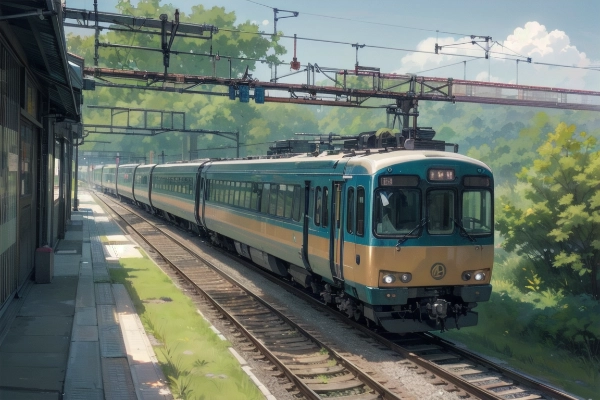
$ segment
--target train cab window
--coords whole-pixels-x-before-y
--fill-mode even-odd
[[[322,198],[321,187],[317,187],[315,191],[314,222],[315,226],[320,226],[321,221],[322,203]]]
[[[322,204],[322,227],[326,227],[328,226],[329,218],[329,214],[328,210],[329,200],[328,192],[329,192],[327,187],[323,187]]]
[[[409,189],[393,187],[385,187],[387,188],[375,191],[373,221],[374,231],[377,236],[403,236],[413,231],[412,235],[416,236],[420,235],[419,225],[421,220],[421,208],[420,191],[415,189]]]
[[[492,195],[490,191],[482,189],[484,190],[471,190],[463,192],[462,197],[462,206],[461,223],[463,228],[471,235],[488,235],[492,233]]]
[[[355,192],[353,187],[348,189],[347,196],[347,219],[346,224],[347,232],[351,234],[354,233],[355,208]]]
[[[356,219],[356,234],[360,236],[364,236],[364,231],[365,209],[365,189],[362,187],[357,187],[357,196]]]
[[[299,222],[303,211],[303,200],[304,198],[302,188],[296,184],[294,187],[293,199],[292,212],[292,220]]]
[[[453,190],[432,190],[427,195],[427,209],[428,221],[427,228],[429,233],[434,235],[451,234],[454,230],[455,195]]]

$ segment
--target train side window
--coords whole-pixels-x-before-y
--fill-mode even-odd
[[[365,214],[365,189],[362,187],[357,187],[357,197],[356,220],[356,234],[359,236],[364,236]]]
[[[346,222],[347,232],[351,234],[354,233],[355,206],[354,188],[352,187],[348,189],[347,196],[347,220]]]
[[[224,203],[225,199],[225,193],[224,182],[223,180],[219,180],[219,195],[218,202],[223,203]]]
[[[278,186],[280,186],[276,184],[272,184],[271,187],[269,205],[269,214],[273,215],[277,215],[277,198]]]
[[[301,217],[302,210],[302,206],[303,192],[301,187],[295,184],[294,189],[292,211],[292,219],[295,221],[299,222]]]
[[[262,184],[252,184],[252,188],[250,202],[250,207],[252,210],[259,211],[259,204],[260,194],[262,190]]]
[[[244,185],[244,196],[243,207],[247,209],[251,208],[250,207],[251,197],[252,184],[249,182],[245,182]]]
[[[263,184],[263,185],[260,204],[260,211],[263,213],[268,214],[269,208],[269,202],[270,184],[268,183]]]
[[[295,186],[293,185],[287,185],[287,191],[285,197],[285,204],[284,217],[288,219],[292,219],[292,210],[294,194],[294,190]]]
[[[314,218],[314,222],[316,226],[320,226],[321,221],[322,201],[322,196],[321,187],[317,187],[315,193],[315,197]]]
[[[279,189],[278,191],[277,198],[276,215],[280,217],[284,217],[285,205],[285,198],[287,191],[287,185],[279,185]]]
[[[242,192],[240,185],[242,184],[239,182],[235,182],[235,186],[233,188],[233,205],[235,206],[239,206],[240,204],[240,198],[241,190]]]
[[[227,204],[231,205],[233,204],[234,194],[234,182],[228,180],[227,185],[228,190],[227,188],[228,193],[227,198]]]
[[[328,207],[329,203],[328,194],[328,188],[323,186],[322,212],[322,227],[326,227],[328,226],[329,218]]]

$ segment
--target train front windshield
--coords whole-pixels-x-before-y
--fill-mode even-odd
[[[416,189],[390,188],[375,191],[375,233],[382,236],[393,235],[405,235],[412,231],[421,222],[421,198],[420,191]]]
[[[457,229],[471,236],[492,234],[492,192],[486,189],[473,189],[462,191],[459,197],[454,189],[438,189],[428,191],[425,195],[426,215],[422,217],[422,195],[420,190],[415,188],[392,188],[382,188],[375,191],[374,218],[374,231],[377,236],[402,236],[406,235],[417,236],[421,234],[421,227],[426,227],[428,233],[432,235],[446,235],[451,234]]]

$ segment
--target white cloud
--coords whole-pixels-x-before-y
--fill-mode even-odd
[[[517,83],[517,64],[514,58],[520,58],[518,65],[518,84],[557,87],[586,90],[600,90],[600,72],[581,69],[550,66],[535,63],[554,64],[582,67],[600,64],[600,61],[592,61],[572,43],[566,32],[558,30],[548,31],[546,27],[538,22],[533,21],[517,28],[504,40],[497,41],[503,46],[496,44],[491,49],[491,60],[475,60],[466,62],[466,73],[462,62],[469,58],[451,57],[452,54],[472,55],[482,57],[486,51],[477,45],[472,45],[470,37],[458,39],[447,37],[437,39],[438,46],[442,46],[439,54],[414,53],[404,56],[400,61],[400,67],[395,73],[416,73],[451,64],[460,63],[454,67],[441,68],[422,73],[431,76],[462,78],[465,72],[468,79],[488,81],[488,68],[492,73],[491,81],[510,83]],[[418,51],[435,52],[436,38],[431,37],[420,42],[417,46]],[[532,58],[532,64],[525,63],[520,56]],[[485,47],[484,41],[480,46]]]

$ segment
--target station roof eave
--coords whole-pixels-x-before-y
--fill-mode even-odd
[[[0,5],[0,22],[7,23],[20,45],[25,56],[27,65],[31,72],[48,85],[48,94],[51,107],[56,114],[63,114],[66,118],[80,122],[80,105],[77,101],[71,78],[71,74],[68,62],[60,1],[52,0],[1,0]]]

